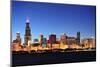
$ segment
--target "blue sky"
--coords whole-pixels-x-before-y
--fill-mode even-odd
[[[61,4],[55,4],[45,3],[31,2],[27,2],[13,1],[12,6],[12,39],[15,39],[16,37],[16,32],[18,32],[19,31],[21,35],[22,41],[24,41],[25,28],[26,18],[28,16],[30,20],[30,24],[32,37],[32,41],[34,38],[38,38],[40,33],[43,33],[44,37],[48,37],[50,34],[55,33],[59,38],[60,34],[64,32],[65,33],[69,36],[76,36],[76,34],[79,30],[81,34],[81,38],[86,38],[92,36],[96,37],[95,36],[95,22],[96,24],[95,20],[96,16],[95,17],[96,11],[96,7],[94,6],[85,6],[77,5]]]

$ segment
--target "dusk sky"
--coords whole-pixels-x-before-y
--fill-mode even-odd
[[[51,34],[54,33],[58,36],[56,37],[60,37],[61,33],[66,33],[66,35],[71,36],[76,36],[77,32],[80,31],[81,37],[81,38],[85,38],[93,36],[95,37],[95,25],[96,21],[95,17],[96,19],[95,13],[96,15],[96,7],[94,6],[84,6],[76,5],[60,4],[55,4],[45,3],[31,2],[27,2],[13,1],[12,6],[12,40],[16,38],[16,32],[20,32],[22,40],[23,42],[24,40],[25,29],[26,17],[28,16],[30,20],[30,24],[32,37],[32,41],[34,38],[38,38],[40,33],[41,33],[45,36],[43,37],[47,37]]]

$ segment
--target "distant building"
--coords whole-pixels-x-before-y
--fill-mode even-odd
[[[50,36],[49,34],[49,45],[46,46],[50,48],[52,49],[52,44],[56,44],[56,35],[55,34],[51,34]]]
[[[43,38],[42,45],[42,47],[47,47],[47,39],[45,38]]]
[[[80,45],[80,32],[77,32],[77,37],[67,37],[67,44],[70,45],[75,44]]]
[[[38,39],[34,39],[33,43],[39,43],[39,40]]]
[[[74,37],[67,37],[67,44],[69,45],[76,44],[76,38]]]
[[[49,37],[49,43],[51,44],[55,44],[56,42],[56,35],[55,34],[51,34]]]
[[[63,33],[62,35],[61,33],[60,42],[60,43],[65,45],[66,43],[67,45],[67,37],[65,33]]]
[[[18,40],[13,40],[12,45],[12,51],[19,51],[21,48],[21,44],[20,46]]]
[[[77,40],[76,38],[77,45],[80,45],[80,32],[77,32]]]
[[[85,48],[95,48],[96,47],[95,40],[94,38],[86,38],[82,40],[82,43]]]
[[[43,34],[40,34],[39,37],[39,42],[42,47],[43,41]]]
[[[17,41],[19,45],[21,45],[21,41],[20,34],[18,31],[16,34],[16,41]]]
[[[25,35],[24,34],[25,45],[28,45],[28,41],[31,41],[31,30],[29,24],[29,18],[27,16],[26,22]]]
[[[16,34],[16,38],[17,39],[13,40],[12,45],[12,50],[15,51],[19,51],[19,50],[21,47],[21,42],[20,33],[18,31]]]
[[[34,39],[33,44],[33,46],[40,46],[39,40],[38,39]]]

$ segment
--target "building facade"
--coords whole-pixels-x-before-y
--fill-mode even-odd
[[[56,42],[56,35],[55,34],[51,34],[50,36],[49,34],[49,43],[51,44],[55,44]]]
[[[28,45],[28,41],[31,41],[31,30],[29,25],[30,23],[29,22],[29,18],[26,18],[26,23],[25,32],[24,39],[25,43],[24,41],[25,45]]]
[[[67,43],[67,37],[65,33],[62,33],[60,39],[60,44],[66,45]]]
[[[19,45],[21,45],[21,41],[20,34],[18,31],[16,34],[16,40],[17,40]]]
[[[39,37],[39,41],[41,47],[43,43],[43,34],[40,34]]]
[[[80,32],[77,32],[77,37],[76,42],[77,40],[77,45],[80,45]]]

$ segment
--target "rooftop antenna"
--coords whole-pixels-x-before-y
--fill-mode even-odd
[[[27,15],[26,19],[26,23],[27,23],[31,22],[29,21],[29,17]]]

